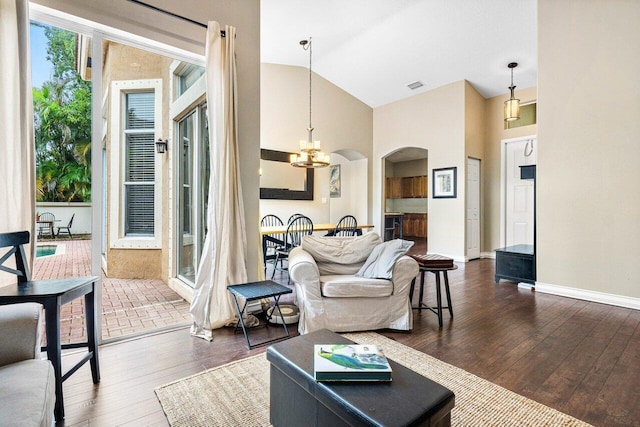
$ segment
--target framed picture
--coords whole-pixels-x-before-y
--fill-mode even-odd
[[[432,198],[457,198],[457,168],[453,167],[447,168],[433,169],[432,190]]]
[[[329,180],[329,189],[331,198],[337,198],[341,197],[341,175],[340,164],[336,165],[330,165],[329,170],[330,175]]]

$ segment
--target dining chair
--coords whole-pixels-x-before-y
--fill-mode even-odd
[[[70,230],[71,227],[75,216],[75,213],[74,213],[71,218],[67,226],[61,226],[57,227],[57,236],[60,236],[61,231],[65,230],[64,231],[69,237],[70,239],[72,236]]]
[[[46,235],[53,237],[55,237],[54,227],[55,219],[55,215],[50,212],[46,212],[39,215],[38,221],[38,236],[42,237]]]
[[[304,216],[305,215],[298,213],[294,213],[296,214],[291,215],[288,220],[287,223],[288,224],[292,222],[292,221],[298,217]]]
[[[277,249],[276,250],[276,256],[273,273],[271,278],[274,278],[276,270],[288,272],[288,268],[282,267],[282,260],[288,259],[288,256],[291,250],[301,244],[304,235],[309,235],[313,233],[313,223],[311,219],[303,215],[300,215],[292,220],[287,226],[283,242],[284,242],[283,246]],[[281,264],[280,268],[277,267],[279,260]]]
[[[351,215],[344,215],[338,222],[332,234],[334,236],[354,236],[358,234],[357,221],[355,217]]]
[[[276,250],[284,245],[283,237],[282,234],[266,234],[262,236],[262,244],[264,268],[265,275],[267,270],[267,265],[271,260],[274,265],[274,271],[275,269],[275,260],[277,256]],[[269,214],[261,218],[260,227],[282,226],[284,225],[282,220],[277,215]]]

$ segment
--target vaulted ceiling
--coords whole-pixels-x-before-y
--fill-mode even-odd
[[[514,72],[514,84],[520,89],[535,86],[537,77],[536,0],[262,0],[261,5],[261,62],[308,67],[309,55],[298,42],[311,36],[313,41],[313,71],[373,108],[463,79],[468,81],[486,98],[508,93],[510,74],[507,64],[511,62],[520,63]],[[415,90],[408,89],[407,84],[419,81],[425,85]]]

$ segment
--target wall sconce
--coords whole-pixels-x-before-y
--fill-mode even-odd
[[[156,152],[159,154],[163,154],[168,148],[168,140],[162,140],[161,138],[157,138],[159,139],[155,142],[156,148]]]

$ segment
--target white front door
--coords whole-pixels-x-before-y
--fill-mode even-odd
[[[480,258],[480,167],[480,160],[471,158],[468,158],[467,165],[467,225],[466,229],[467,251],[466,256],[468,260]]]
[[[505,149],[505,234],[505,247],[520,244],[533,244],[534,240],[534,193],[533,180],[520,180],[520,165],[536,165],[536,138],[526,138],[507,142]]]

